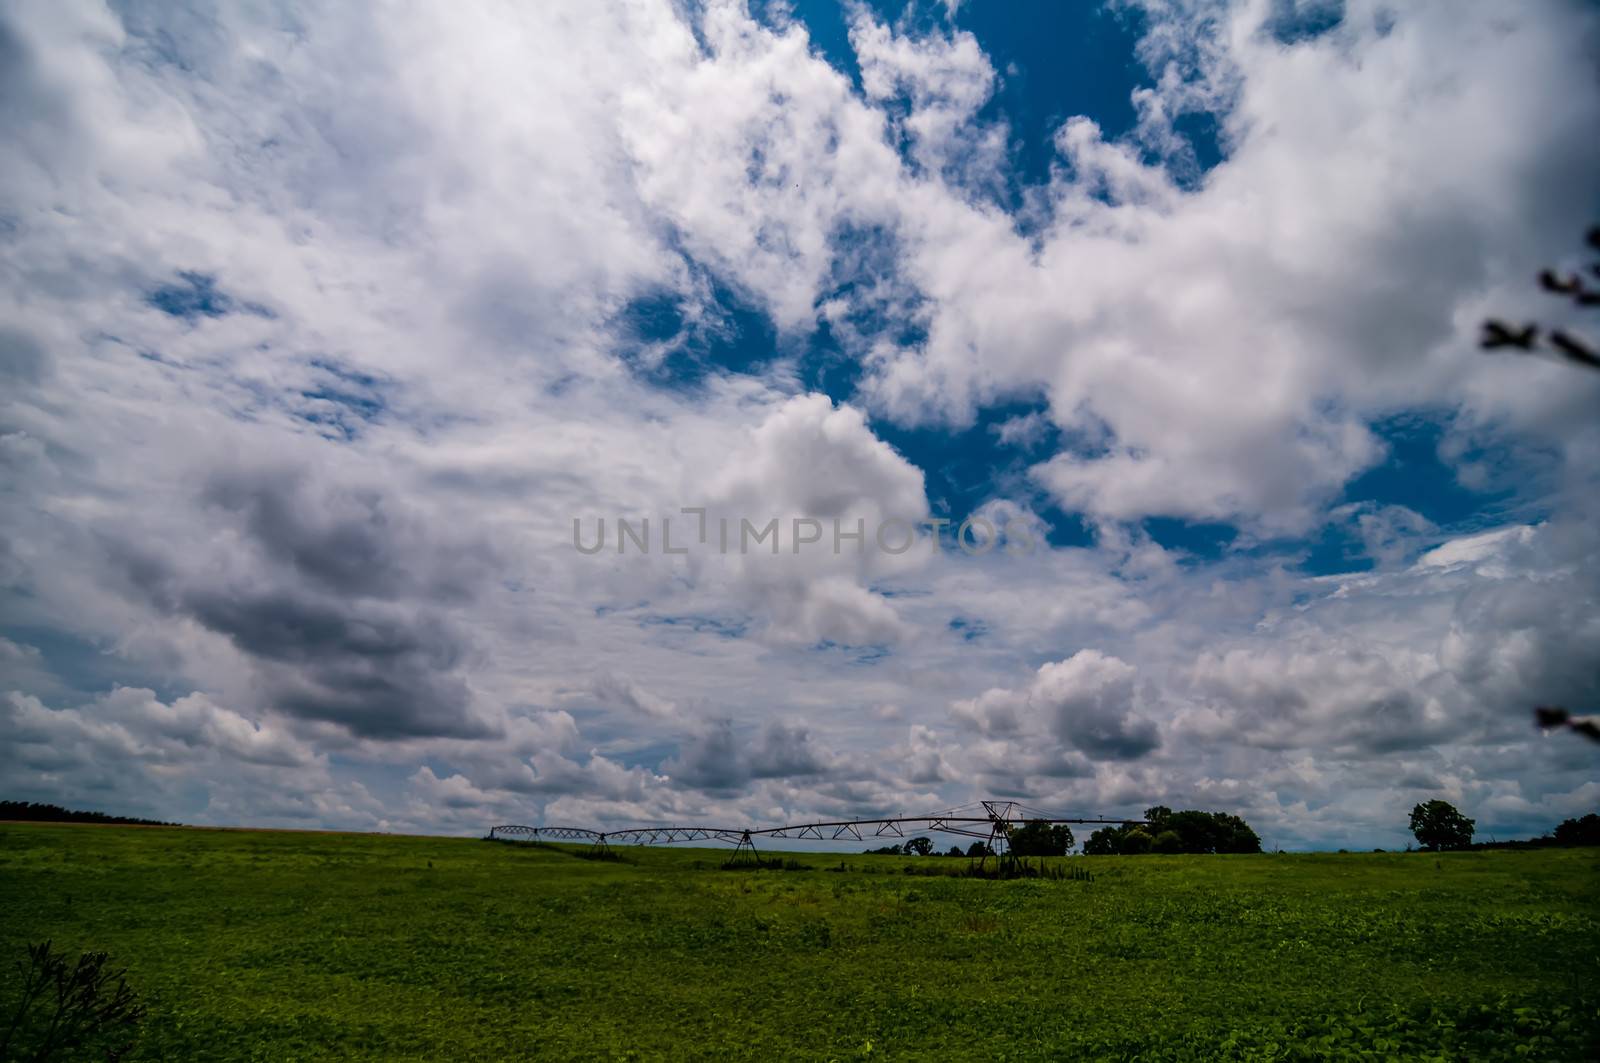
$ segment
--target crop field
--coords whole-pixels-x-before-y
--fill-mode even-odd
[[[149,1006],[132,1058],[289,1060],[352,1057],[435,1059],[581,1058],[1386,1059],[1594,1058],[1600,1035],[1600,853],[1592,849],[1505,852],[1064,858],[1092,877],[987,881],[927,873],[963,868],[963,859],[784,853],[784,870],[722,870],[726,850],[629,848],[613,863],[579,858],[583,851],[446,838],[0,824],[0,945],[8,1004],[27,943],[52,938],[59,949],[108,951]]]

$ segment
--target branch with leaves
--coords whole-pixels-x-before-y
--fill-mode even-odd
[[[107,952],[84,952],[70,968],[64,955],[54,952],[50,941],[28,946],[29,961],[17,965],[22,974],[21,996],[0,1040],[0,1060],[23,1059],[43,1062],[64,1051],[94,1043],[102,1046],[107,1060],[118,1060],[132,1043],[108,1043],[116,1032],[129,1030],[142,1020],[146,1010],[125,982],[126,970],[109,971]]]
[[[1600,371],[1600,350],[1590,343],[1562,329],[1551,329],[1545,332],[1535,322],[1514,326],[1498,319],[1484,321],[1480,346],[1485,350],[1508,349],[1531,353],[1540,349],[1539,342],[1542,334],[1545,343],[1564,359],[1576,365]],[[1539,282],[1542,289],[1550,294],[1570,299],[1578,306],[1589,308],[1600,307],[1600,286],[1586,282],[1582,272],[1563,274],[1551,269],[1544,269],[1539,275]],[[1600,225],[1588,230],[1586,241],[1593,250],[1600,252]],[[1587,272],[1600,279],[1600,259],[1588,265]]]
[[[1513,327],[1498,319],[1484,321],[1480,346],[1487,350],[1507,348],[1525,352],[1536,352],[1541,329],[1535,322]],[[1580,272],[1564,274],[1545,268],[1538,277],[1541,288],[1551,294],[1572,299],[1579,307],[1600,308],[1600,286],[1591,287]],[[1600,724],[1595,717],[1574,716],[1565,708],[1554,706],[1538,706],[1534,710],[1537,725],[1544,730],[1564,728],[1600,742]],[[1600,353],[1592,345],[1560,329],[1551,329],[1545,341],[1568,362],[1587,369],[1600,370]],[[1586,241],[1591,249],[1600,252],[1600,226],[1594,226],[1586,233]],[[1600,279],[1600,260],[1588,264],[1587,272]]]

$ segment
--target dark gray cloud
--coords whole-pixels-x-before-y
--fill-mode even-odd
[[[16,11],[0,11],[0,95],[8,104],[0,110],[0,128],[15,133],[37,133],[52,125],[59,126],[69,119],[70,108],[67,97],[58,84],[42,76],[39,48],[23,30]]]
[[[373,487],[321,484],[304,473],[249,469],[215,472],[201,493],[209,507],[200,512],[214,530],[232,529],[238,536],[213,536],[228,545],[222,557],[194,557],[103,536],[111,562],[138,595],[162,611],[187,618],[226,638],[251,661],[270,707],[299,718],[335,723],[362,738],[483,737],[497,733],[475,710],[463,672],[472,659],[467,638],[443,608],[470,600],[486,574],[491,553],[480,541],[453,541],[389,493]]]
[[[461,602],[470,599],[492,570],[495,556],[485,539],[454,534],[429,521],[391,492],[372,485],[332,484],[316,480],[305,470],[279,468],[220,469],[213,473],[202,491],[202,500],[240,521],[244,532],[270,561],[286,568],[307,585],[337,594],[394,599],[407,596],[442,602]]]
[[[756,779],[801,777],[825,774],[835,766],[835,758],[820,746],[808,728],[776,721],[764,727],[756,744],[750,752],[748,762],[751,776]]]
[[[1247,660],[1241,651],[1222,656],[1204,656],[1194,665],[1195,693],[1218,709],[1227,722],[1221,733],[1229,741],[1273,751],[1315,748],[1345,756],[1373,756],[1422,749],[1447,739],[1466,725],[1463,718],[1446,721],[1429,715],[1428,685],[1386,656],[1346,645],[1254,647]]]
[[[1031,760],[1045,754],[1060,770],[1039,769],[1030,773],[1069,776],[1075,774],[1077,761],[1065,752],[1074,749],[1101,759],[1132,760],[1145,756],[1160,747],[1160,734],[1154,722],[1136,712],[1135,669],[1122,660],[1087,648],[1066,659],[1041,666],[1024,689],[993,688],[976,698],[951,704],[951,717],[960,725],[990,738],[1002,738],[1026,747]],[[1060,747],[1051,752],[1052,738]]]
[[[470,691],[458,671],[465,658],[464,638],[441,618],[425,611],[306,594],[284,589],[258,590],[218,587],[194,587],[163,595],[167,607],[226,637],[256,665],[270,707],[303,718],[340,724],[359,737],[386,739],[409,737],[485,737],[496,732],[472,714]]]
[[[724,719],[713,722],[703,732],[681,746],[678,755],[662,764],[664,772],[680,784],[715,792],[725,792],[738,789],[748,784],[751,778],[740,744],[735,736],[731,720]]]
[[[39,384],[51,370],[51,361],[45,349],[29,334],[9,326],[0,325],[0,379],[8,382],[11,387]]]
[[[1093,755],[1115,759],[1133,759],[1141,757],[1155,750],[1160,744],[1158,729],[1153,722],[1116,712],[1109,712],[1104,714],[1084,715],[1074,719],[1064,726],[1063,732],[1078,749]]]
[[[978,777],[983,792],[1000,796],[1027,797],[1056,790],[1064,783],[1092,780],[1095,776],[1095,760],[1081,752],[1064,748],[1047,741],[1007,741],[986,744],[972,751],[967,761]]]
[[[663,764],[663,770],[676,781],[684,785],[715,792],[729,792],[741,789],[753,782],[767,779],[814,778],[835,773],[841,766],[839,759],[818,744],[808,728],[779,721],[767,723],[752,741],[740,741],[731,719],[714,720],[692,739],[681,746],[678,755]]]
[[[485,737],[495,732],[472,715],[470,691],[458,672],[466,650],[461,636],[440,618],[425,612],[274,591],[260,593],[208,588],[185,594],[180,603],[187,614],[210,629],[225,635],[261,665],[276,709],[298,716],[341,724],[358,736],[374,738],[426,737]]]

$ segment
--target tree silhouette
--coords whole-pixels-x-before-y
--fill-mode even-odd
[[[1084,845],[1084,855],[1137,855],[1145,853],[1222,854],[1260,853],[1261,848],[1259,836],[1242,818],[1228,813],[1193,810],[1174,811],[1166,806],[1154,806],[1144,811],[1145,824],[1127,823],[1094,831]]]
[[[1448,802],[1438,799],[1415,805],[1410,815],[1410,828],[1420,844],[1431,850],[1466,849],[1470,844],[1475,830],[1475,821],[1466,817]]]
[[[1007,837],[1009,852],[1017,857],[1065,855],[1072,847],[1074,840],[1070,827],[1063,825],[1053,825],[1042,820],[1032,820],[1011,829]]]
[[[1555,828],[1553,841],[1559,846],[1600,846],[1600,815],[1589,813],[1580,818],[1569,819],[1564,821]]]

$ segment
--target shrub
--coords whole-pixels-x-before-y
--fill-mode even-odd
[[[1122,836],[1120,851],[1125,854],[1136,855],[1148,853],[1153,849],[1153,839],[1143,828],[1135,828]]]

